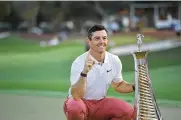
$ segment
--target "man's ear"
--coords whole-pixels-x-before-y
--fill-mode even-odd
[[[87,43],[90,45],[91,40],[87,38]]]

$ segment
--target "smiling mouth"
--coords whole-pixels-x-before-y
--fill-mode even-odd
[[[99,48],[104,48],[106,46],[99,46]]]
[[[105,48],[105,45],[98,45],[99,48]]]

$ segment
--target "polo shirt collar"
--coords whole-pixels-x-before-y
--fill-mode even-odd
[[[104,63],[108,63],[108,54],[106,50],[105,54]],[[91,55],[90,55],[92,59],[93,60],[94,60],[96,64],[100,63]]]

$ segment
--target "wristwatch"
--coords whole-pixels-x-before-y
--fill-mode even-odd
[[[81,75],[83,77],[87,77],[87,74],[81,72],[80,76]]]

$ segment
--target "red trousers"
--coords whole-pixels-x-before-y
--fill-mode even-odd
[[[64,104],[64,112],[67,118],[67,120],[131,120],[131,119],[133,115],[133,109],[131,105],[124,101],[116,98],[106,98],[99,100],[83,100],[85,99],[80,100],[76,100],[72,98],[68,99],[67,99]]]

